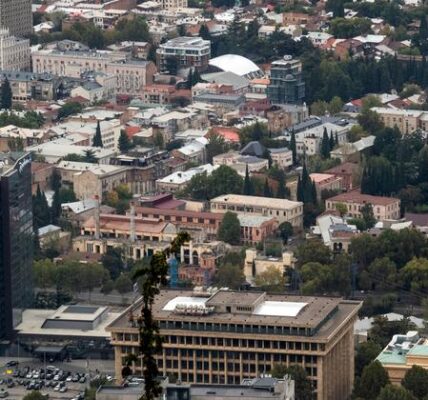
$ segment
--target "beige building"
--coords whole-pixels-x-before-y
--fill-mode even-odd
[[[163,9],[172,10],[187,8],[188,6],[188,0],[163,0],[161,1],[162,7]]]
[[[58,76],[63,76],[80,78],[81,74],[90,71],[99,72],[116,76],[116,88],[118,94],[140,95],[145,85],[153,83],[153,76],[156,72],[156,66],[151,61],[143,61],[127,60],[123,53],[104,51],[72,51],[40,50],[32,53],[32,63],[34,72],[48,72]]]
[[[324,191],[337,192],[341,191],[342,187],[342,178],[331,174],[321,173],[310,173],[310,178],[315,184],[316,189],[318,198],[320,200]]]
[[[269,151],[273,164],[276,165],[280,168],[286,169],[287,168],[291,167],[293,163],[292,152],[292,151],[287,148],[271,148],[273,149],[269,149]]]
[[[403,335],[394,335],[387,347],[380,353],[377,359],[380,362],[387,372],[390,380],[392,384],[400,385],[407,371],[415,365],[428,370],[428,339],[420,337],[417,331],[410,331]]]
[[[254,378],[271,371],[275,364],[299,365],[305,368],[312,383],[317,400],[344,400],[350,396],[354,379],[354,348],[353,327],[361,303],[337,298],[275,295],[259,292],[236,292],[224,290],[211,293],[173,290],[161,292],[156,298],[153,307],[154,319],[159,323],[160,333],[164,339],[162,352],[156,356],[158,366],[162,375],[174,375],[185,383],[228,384],[240,384],[244,378]],[[111,334],[111,342],[115,350],[115,363],[116,377],[120,376],[128,354],[134,353],[140,360],[131,366],[134,374],[142,375],[142,363],[139,350],[139,335],[136,320],[141,311],[141,300],[138,300],[107,327]]]
[[[79,162],[61,161],[56,168],[60,173],[62,184],[72,187],[78,199],[83,200],[98,196],[102,199],[110,192],[120,185],[127,183],[127,168],[121,166],[103,165]]]
[[[8,29],[0,29],[0,71],[24,71],[30,69],[30,41],[27,39],[18,38],[10,34]]]
[[[0,0],[0,26],[3,27],[8,28],[12,35],[20,37],[27,36],[33,32],[32,4],[32,0]]]
[[[358,190],[348,192],[343,193],[333,197],[329,198],[325,201],[327,211],[337,210],[336,209],[337,204],[344,204],[347,208],[347,215],[351,217],[358,218],[362,217],[360,211],[363,206],[367,204],[371,204],[373,208],[373,213],[377,220],[400,219],[400,199],[396,198],[388,197],[374,196],[365,194],[361,194]]]
[[[385,125],[387,127],[394,128],[396,125],[402,134],[411,133],[420,128],[426,131],[428,128],[428,112],[418,110],[402,109],[395,109],[387,107],[375,107],[370,110],[372,110],[379,114],[381,120]]]
[[[230,211],[239,214],[269,216],[275,218],[278,222],[280,224],[284,222],[290,222],[294,227],[301,228],[303,220],[302,218],[303,212],[303,203],[284,199],[269,198],[256,196],[251,196],[231,194],[219,196],[210,201],[211,212],[226,213],[224,212]]]
[[[281,257],[272,257],[263,255],[258,253],[256,249],[252,248],[246,250],[246,254],[244,268],[244,273],[246,280],[251,282],[256,276],[264,272],[270,268],[273,267],[280,271],[280,272],[285,273],[288,268],[294,268],[295,260],[294,256],[292,252],[288,251],[283,252]]]

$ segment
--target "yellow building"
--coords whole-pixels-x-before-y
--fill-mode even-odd
[[[282,295],[272,295],[262,292],[237,292],[225,290],[210,293],[172,290],[164,290],[158,295],[153,306],[154,319],[158,322],[164,341],[162,353],[156,356],[160,372],[165,375],[174,375],[185,383],[228,384],[239,384],[245,378],[253,378],[270,372],[275,364],[300,365],[306,370],[315,390],[317,400],[344,400],[351,394],[354,377],[354,347],[353,326],[362,303],[337,298]],[[120,376],[127,354],[139,354],[139,333],[135,320],[141,309],[141,300],[138,300],[106,328],[111,334],[111,342],[115,350],[115,364],[116,376]],[[142,358],[132,366],[134,374],[142,374]]]

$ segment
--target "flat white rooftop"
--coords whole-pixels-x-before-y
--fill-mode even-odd
[[[265,301],[256,307],[253,313],[255,315],[276,316],[293,317],[297,316],[302,309],[307,305],[307,303],[299,302],[293,302],[271,301]]]
[[[164,311],[173,311],[175,310],[177,305],[180,305],[188,307],[191,306],[201,306],[205,305],[205,304],[208,299],[209,298],[191,297],[185,297],[179,296],[169,301],[163,308]]]

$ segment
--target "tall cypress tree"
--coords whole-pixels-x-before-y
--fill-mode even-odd
[[[312,204],[316,206],[318,202],[316,187],[316,185],[314,181],[312,179],[311,184],[311,199]]]
[[[265,178],[264,189],[263,191],[264,197],[268,197],[268,198],[272,197],[272,192],[269,185],[268,178]]]
[[[95,134],[93,138],[93,146],[96,147],[103,147],[103,145],[101,133],[100,123],[98,120]]]
[[[332,130],[330,133],[329,142],[330,151],[332,151],[334,149],[335,145],[335,139],[333,135],[333,134]]]
[[[297,151],[295,133],[293,129],[291,133],[290,145],[290,149],[292,152],[292,157],[293,165],[295,165],[297,161]]]
[[[324,127],[323,135],[321,143],[321,156],[325,159],[330,157],[330,142],[329,137],[327,131],[328,130]]]
[[[303,202],[304,201],[303,188],[302,181],[300,177],[300,175],[298,178],[296,192],[297,201]]]
[[[254,193],[253,185],[250,177],[249,174],[248,163],[246,166],[245,178],[244,181],[243,194],[246,195],[253,195]]]
[[[12,105],[12,92],[10,84],[8,79],[6,78],[5,78],[1,86],[1,108],[4,109],[11,109]]]

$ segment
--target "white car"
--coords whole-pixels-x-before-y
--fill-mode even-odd
[[[71,375],[67,377],[66,380],[67,382],[71,382],[72,380],[72,376]]]
[[[67,392],[68,388],[67,390],[67,386],[62,386],[64,387],[61,387],[59,391],[60,393],[64,393]]]
[[[54,387],[54,391],[60,391],[61,387],[59,384],[58,385]]]

